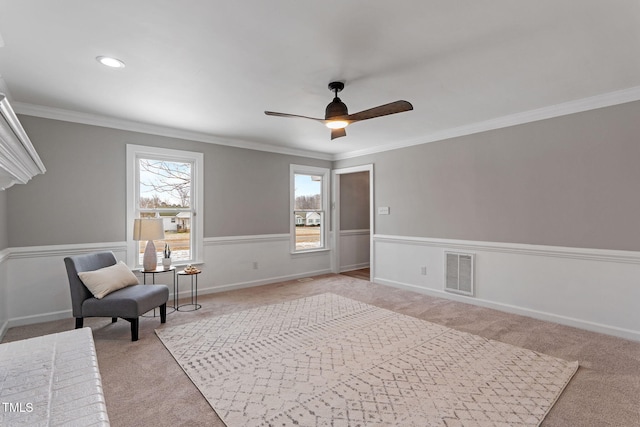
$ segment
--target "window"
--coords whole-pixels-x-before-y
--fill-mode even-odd
[[[135,218],[163,218],[165,237],[164,241],[153,241],[156,247],[158,259],[162,259],[165,243],[170,246],[172,263],[183,264],[201,262],[203,242],[203,222],[200,208],[202,201],[203,154],[199,153],[133,145],[127,145],[127,185],[128,189],[127,206],[127,238],[129,250],[128,263],[135,267],[141,266],[146,242],[133,240],[133,223]]]
[[[327,217],[326,211],[328,204],[329,169],[320,168],[305,166],[291,165],[290,169],[291,189],[291,242],[292,252],[301,252],[327,249]]]

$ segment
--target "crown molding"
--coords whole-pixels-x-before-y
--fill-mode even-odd
[[[333,160],[340,160],[388,151],[433,142],[494,130],[558,117],[636,101],[640,100],[640,86],[602,94],[518,113],[445,130],[426,135],[422,137],[392,144],[338,154],[334,156]]]
[[[2,75],[0,73],[0,93],[3,93],[8,101],[13,105],[15,105],[15,102],[4,79]]]
[[[174,138],[254,150],[326,160],[334,160],[331,154],[254,142],[220,137],[214,135],[143,123],[110,117],[45,106],[19,102],[13,103],[14,109],[18,114],[50,119],[97,126]]]
[[[419,145],[538,121],[640,100],[640,85],[629,88],[531,110],[435,132],[421,137],[381,146],[341,153],[333,154],[273,145],[243,140],[230,139],[208,134],[189,131],[98,115],[20,102],[12,102],[14,109],[17,113],[32,116],[143,133],[261,151],[333,161],[346,159]]]
[[[16,115],[7,97],[4,93],[0,93],[0,191],[10,187],[15,184],[25,184],[36,175],[45,173],[46,169]]]

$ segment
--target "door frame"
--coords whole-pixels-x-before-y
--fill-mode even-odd
[[[374,219],[375,221],[374,208],[374,164],[367,164],[356,166],[336,169],[332,170],[332,200],[331,202],[332,212],[331,225],[332,223],[331,238],[332,249],[331,266],[332,273],[340,274],[340,175],[361,172],[369,172],[369,197],[370,201],[369,206],[369,238],[370,250],[369,261],[371,274],[370,279],[372,282],[374,277],[374,254],[373,237],[375,228]]]

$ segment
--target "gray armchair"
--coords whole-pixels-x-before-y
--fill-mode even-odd
[[[95,298],[79,278],[78,272],[92,271],[117,264],[117,260],[112,252],[98,252],[90,254],[71,256],[64,259],[70,287],[72,304],[72,313],[76,320],[76,328],[83,328],[83,317],[112,317],[112,322],[116,322],[118,317],[125,319],[131,323],[131,333],[132,341],[138,341],[139,316],[157,307],[160,308],[161,323],[166,323],[166,307],[169,295],[168,287],[164,285],[135,285],[126,287],[113,292],[100,299]]]

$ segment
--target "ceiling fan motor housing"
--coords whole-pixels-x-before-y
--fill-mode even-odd
[[[327,105],[325,113],[325,121],[335,117],[345,116],[348,115],[348,110],[346,105],[336,96],[331,103]]]
[[[337,81],[329,83],[328,87],[330,91],[334,92],[334,98],[332,102],[326,107],[325,116],[325,121],[335,117],[344,116],[348,115],[347,107],[337,96],[338,92],[342,91],[344,87],[344,82]]]

